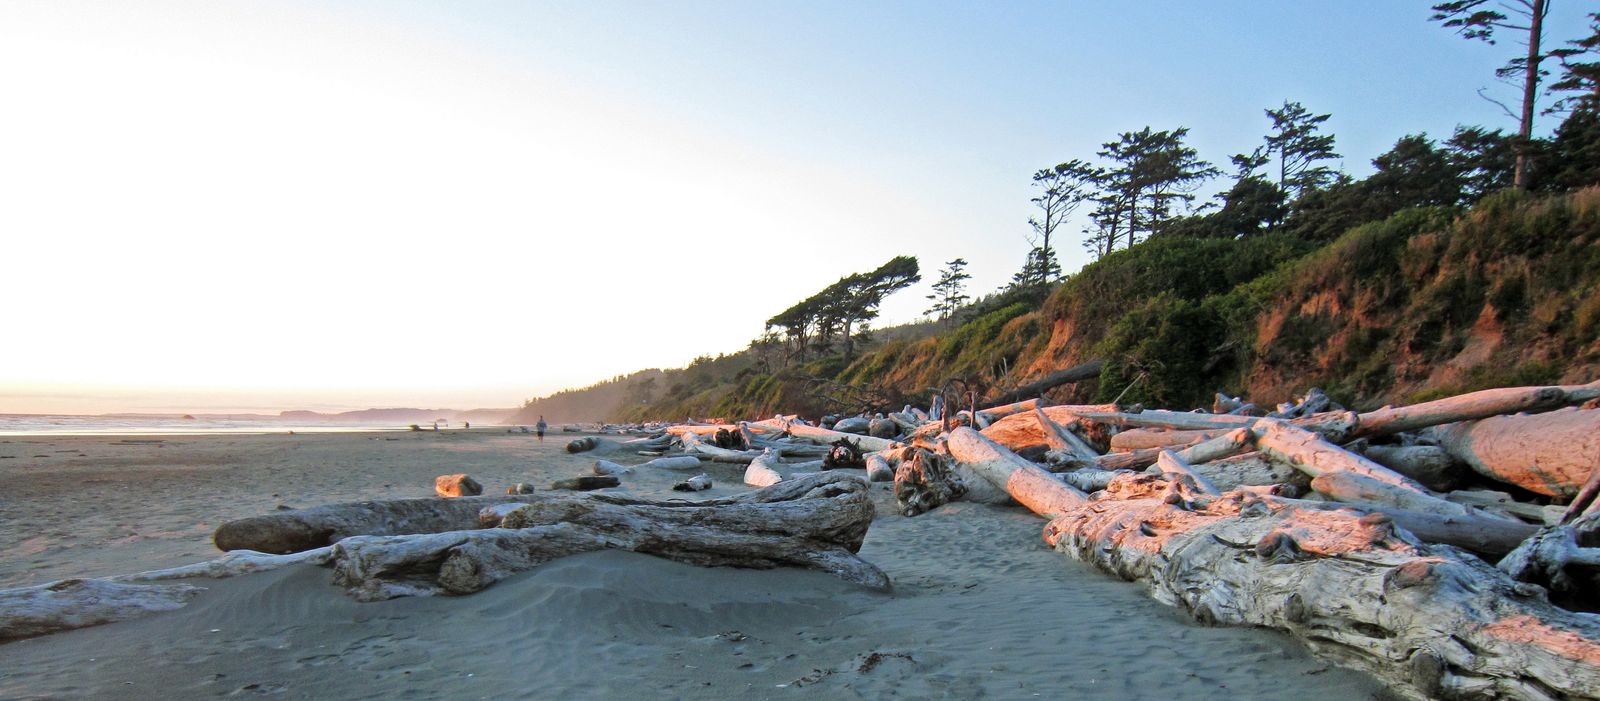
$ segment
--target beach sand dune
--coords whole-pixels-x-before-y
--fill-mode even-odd
[[[1043,522],[1023,511],[958,502],[912,520],[894,514],[882,485],[874,494],[881,508],[861,554],[893,577],[895,590],[880,595],[813,571],[700,568],[627,552],[594,553],[558,560],[473,595],[356,603],[331,584],[327,570],[307,566],[227,580],[196,582],[209,589],[185,609],[141,619],[11,643],[0,648],[0,698],[99,698],[144,699],[237,697],[385,699],[548,698],[1102,698],[1106,699],[1373,698],[1382,692],[1368,676],[1327,666],[1285,636],[1261,631],[1202,627],[1146,597],[1138,587],[1108,577],[1046,549],[1038,535]],[[426,495],[436,473],[467,471],[495,492],[514,481],[543,482],[580,473],[594,461],[560,452],[561,440],[544,443],[485,432],[454,437],[368,434],[184,438],[167,448],[120,446],[106,438],[56,439],[86,453],[68,460],[0,461],[4,543],[49,539],[0,556],[8,586],[86,574],[109,574],[176,565],[213,556],[207,537],[217,520],[333,501]],[[680,473],[628,475],[625,490],[664,499]],[[95,460],[141,450],[176,459],[138,463]],[[737,492],[737,470],[718,465],[716,494]],[[110,514],[95,506],[108,498],[120,503]]]

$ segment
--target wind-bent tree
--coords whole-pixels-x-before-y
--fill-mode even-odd
[[[1563,76],[1549,85],[1548,92],[1557,98],[1545,112],[1547,114],[1576,111],[1581,109],[1600,110],[1600,13],[1590,13],[1589,36],[1567,42],[1568,46],[1550,51],[1550,56],[1557,59],[1563,68]]]
[[[916,257],[898,256],[873,271],[845,276],[814,295],[766,321],[768,333],[775,328],[782,329],[791,346],[790,354],[804,360],[809,349],[826,355],[832,348],[835,335],[841,339],[846,357],[852,356],[857,331],[879,315],[879,306],[887,295],[920,281]]]
[[[969,300],[971,296],[965,295],[966,281],[972,277],[964,271],[969,262],[961,258],[947,262],[945,268],[941,271],[939,279],[932,285],[933,292],[925,296],[933,303],[925,313],[939,320],[948,321],[954,318],[955,312]]]
[[[1318,163],[1341,157],[1334,149],[1334,135],[1318,133],[1321,127],[1332,114],[1313,115],[1299,103],[1286,100],[1281,108],[1264,110],[1272,122],[1271,132],[1265,139],[1265,156],[1276,155],[1279,164],[1278,186],[1284,193],[1286,198],[1297,199],[1307,191],[1324,187],[1336,178],[1336,169]]]
[[[1021,272],[1014,278],[1014,283],[1023,286],[1044,284],[1059,278],[1062,272],[1052,244],[1052,239],[1076,209],[1095,195],[1095,187],[1101,175],[1100,169],[1082,160],[1075,159],[1035,172],[1032,184],[1041,192],[1030,200],[1039,210],[1028,220],[1033,234],[1030,241],[1033,245]]]
[[[1115,141],[1106,142],[1097,154],[1111,162],[1110,167],[1103,169],[1098,180],[1102,190],[1091,218],[1095,224],[1085,245],[1101,256],[1115,249],[1118,240],[1124,240],[1127,248],[1133,246],[1144,236],[1155,232],[1174,216],[1175,204],[1189,205],[1194,199],[1193,193],[1205,180],[1220,174],[1218,170],[1199,158],[1197,152],[1183,143],[1188,128],[1160,131],[1146,127],[1139,131],[1121,133]]]
[[[1513,143],[1516,154],[1514,186],[1519,189],[1527,189],[1533,124],[1542,73],[1541,64],[1547,55],[1541,52],[1545,20],[1549,11],[1549,0],[1503,0],[1492,6],[1488,0],[1455,0],[1432,5],[1435,14],[1430,18],[1454,30],[1464,38],[1481,40],[1494,45],[1496,30],[1507,30],[1519,33],[1519,42],[1525,49],[1523,55],[1512,58],[1495,73],[1502,81],[1521,77],[1521,110],[1515,113],[1503,103],[1488,97],[1481,89],[1479,94],[1501,106],[1510,117],[1519,120],[1518,137]],[[1493,8],[1498,6],[1519,17],[1515,21],[1511,16]]]
[[[853,347],[852,327],[858,324],[863,331],[867,324],[878,317],[880,304],[888,295],[921,281],[917,259],[912,256],[897,256],[875,270],[845,278],[850,281],[847,294],[842,301],[841,314],[845,358],[853,357]]]

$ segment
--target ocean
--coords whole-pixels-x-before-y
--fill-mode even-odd
[[[77,435],[182,435],[298,433],[359,432],[371,431],[408,430],[410,424],[365,422],[311,422],[265,416],[167,415],[132,414],[86,415],[0,414],[0,436]],[[460,423],[441,424],[441,428],[461,428]],[[431,422],[423,428],[431,428]]]

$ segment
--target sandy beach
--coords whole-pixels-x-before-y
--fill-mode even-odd
[[[0,698],[160,699],[269,696],[276,698],[1104,698],[1108,699],[1383,698],[1381,687],[1367,675],[1331,667],[1286,636],[1258,630],[1203,627],[1147,597],[1140,587],[1113,579],[1047,549],[1038,534],[1044,522],[1023,510],[957,502],[913,519],[896,515],[888,484],[873,487],[879,512],[860,555],[887,571],[895,586],[889,595],[865,591],[819,571],[700,568],[622,551],[567,557],[473,595],[357,603],[331,584],[327,570],[306,566],[225,580],[195,580],[208,590],[180,611],[0,645]],[[515,482],[539,484],[588,472],[595,458],[562,451],[571,434],[554,434],[545,441],[495,428],[468,431],[151,437],[35,437],[0,439],[0,587],[173,567],[217,556],[209,534],[222,521],[292,508],[366,499],[430,496],[435,475],[466,471],[496,494]],[[634,473],[618,489],[638,496],[668,499],[679,473]],[[739,466],[712,465],[713,496],[742,492]]]

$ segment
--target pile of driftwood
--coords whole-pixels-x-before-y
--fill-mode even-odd
[[[232,551],[219,559],[182,567],[111,578],[64,580],[34,587],[0,590],[0,642],[132,618],[181,607],[202,588],[173,580],[237,576],[306,562],[332,568],[334,580],[360,601],[402,596],[472,594],[506,577],[560,557],[605,549],[625,549],[698,565],[757,568],[804,567],[825,571],[861,585],[884,590],[890,582],[881,570],[856,556],[875,513],[864,481],[844,474],[823,472],[727,498],[692,502],[651,502],[611,494],[544,491],[523,495],[373,501],[285,511],[223,524],[213,537],[220,549]]]
[[[1600,617],[1593,615],[1600,569],[1600,382],[1589,385],[1500,389],[1362,413],[1343,411],[1317,390],[1262,417],[1247,403],[1220,395],[1212,413],[1147,410],[1109,406],[1045,406],[1026,401],[974,413],[971,427],[913,430],[908,451],[919,463],[947,462],[938,479],[962,484],[942,492],[1018,503],[1049,520],[1043,539],[1054,548],[1125,579],[1143,582],[1158,600],[1185,608],[1204,622],[1271,627],[1295,634],[1322,655],[1381,676],[1405,695],[1424,698],[1600,698]]]
[[[739,424],[684,424],[664,428],[647,455],[676,451],[705,460],[747,464],[746,481],[753,485],[776,484],[810,470],[855,467],[893,482],[900,513],[911,517],[956,499],[1019,504],[1048,519],[1043,538],[1052,547],[1115,575],[1144,583],[1158,600],[1186,608],[1201,622],[1271,627],[1295,634],[1324,656],[1383,677],[1404,695],[1421,698],[1600,698],[1600,620],[1594,614],[1600,567],[1600,382],[1588,385],[1499,389],[1362,413],[1345,411],[1319,390],[1265,413],[1243,400],[1219,395],[1210,411],[1177,412],[1111,405],[1045,406],[1035,399],[942,416],[940,405],[874,416],[828,417],[814,426],[790,416]],[[627,442],[579,447],[627,450]]]

